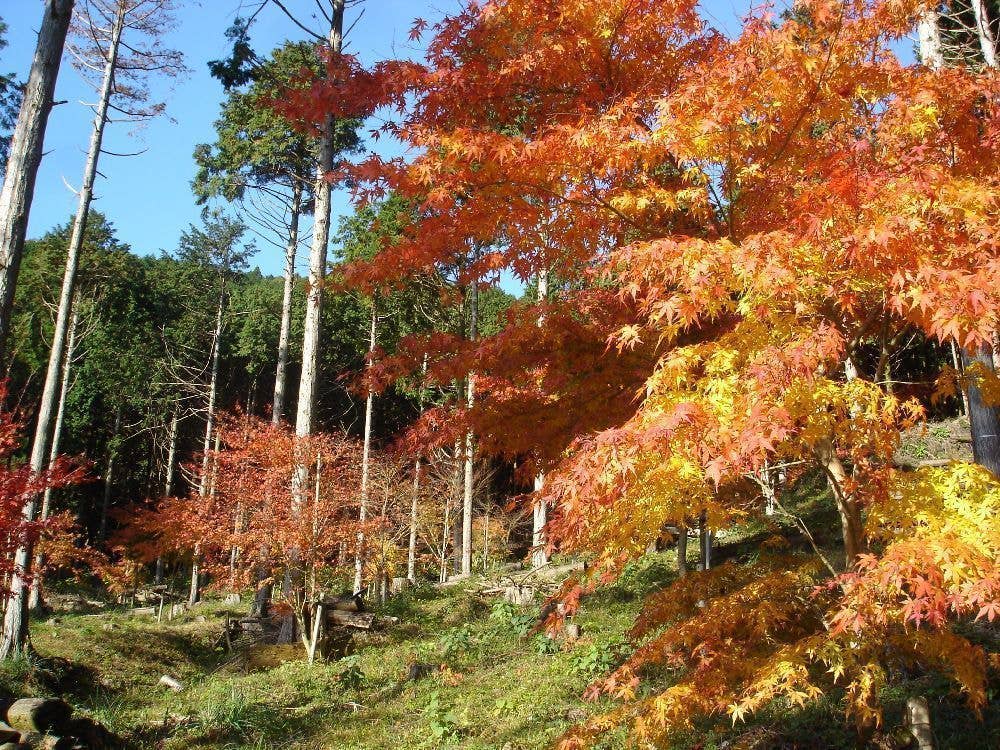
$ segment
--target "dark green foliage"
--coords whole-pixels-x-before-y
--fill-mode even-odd
[[[16,121],[22,98],[22,88],[12,74],[0,74],[0,174],[2,174],[6,166],[10,144],[10,136]],[[0,19],[0,51],[7,47],[6,34],[9,26]]]

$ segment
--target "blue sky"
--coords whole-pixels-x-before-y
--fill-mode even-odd
[[[128,124],[111,125],[105,139],[105,149],[120,153],[148,150],[137,157],[102,157],[100,170],[107,179],[98,179],[93,207],[111,218],[121,238],[140,254],[175,248],[181,232],[199,219],[200,208],[196,206],[189,187],[195,171],[192,154],[196,144],[214,141],[213,123],[223,96],[220,84],[209,76],[206,62],[226,56],[228,49],[224,33],[237,15],[245,15],[257,5],[256,0],[185,0],[178,27],[166,42],[184,53],[191,72],[186,79],[157,87],[168,104],[167,114],[133,134]],[[77,200],[66,184],[79,187],[93,114],[81,101],[92,102],[94,97],[65,58],[57,84],[56,99],[68,102],[56,107],[51,115],[45,141],[46,154],[39,172],[30,219],[29,236],[34,237],[71,218]],[[348,50],[359,55],[365,63],[394,56],[414,56],[421,53],[406,39],[413,19],[419,16],[434,22],[457,5],[457,0],[435,0],[434,4],[412,0],[371,0],[348,40]],[[8,47],[0,53],[0,71],[15,71],[22,81],[30,67],[43,7],[42,0],[0,0],[0,16],[8,25]],[[259,52],[267,52],[287,38],[302,39],[302,33],[274,7],[263,10],[254,27],[254,48]],[[259,252],[252,263],[268,273],[281,273],[280,252],[258,241]],[[291,0],[286,4],[308,22],[313,0]],[[348,196],[341,190],[334,203],[335,214],[349,212]],[[383,154],[399,147],[383,141],[375,145]],[[348,10],[347,26],[357,19],[358,9]]]
[[[98,179],[94,208],[108,216],[117,228],[120,239],[142,254],[173,249],[182,231],[199,220],[199,209],[191,196],[190,182],[195,172],[192,153],[196,144],[214,141],[213,123],[222,97],[221,86],[207,74],[207,61],[224,57],[228,50],[224,33],[236,16],[249,14],[258,0],[184,0],[178,27],[165,42],[184,53],[191,72],[187,78],[159,88],[168,103],[167,117],[161,117],[134,135],[127,124],[111,125],[105,140],[105,149],[122,154],[148,149],[136,157],[104,157],[99,168],[106,179]],[[69,219],[77,201],[68,186],[79,186],[93,113],[79,102],[93,100],[93,95],[65,59],[57,86],[56,99],[68,101],[53,110],[45,140],[46,155],[39,172],[28,235],[34,237]],[[460,0],[366,0],[363,13],[347,40],[348,49],[366,63],[392,57],[419,56],[420,50],[406,39],[413,20],[419,16],[433,23],[458,6]],[[42,0],[0,0],[0,15],[8,25],[8,46],[0,55],[0,72],[14,71],[23,81],[30,66],[43,6]],[[304,35],[273,6],[263,11],[254,27],[254,48],[265,53],[286,39],[299,39]],[[748,7],[744,0],[709,0],[704,11],[715,26],[736,30],[739,16]],[[281,252],[258,241],[259,252],[252,263],[267,273],[281,273]],[[314,0],[287,0],[287,5],[307,21]],[[350,212],[348,196],[341,190],[335,198],[334,214]],[[371,145],[382,153],[398,152],[398,145],[383,140]],[[358,19],[359,7],[348,11],[347,26]],[[300,270],[306,266],[302,256]]]

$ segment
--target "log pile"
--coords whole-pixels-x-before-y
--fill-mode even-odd
[[[53,698],[28,698],[14,701],[0,699],[0,750],[112,750],[122,747],[121,741],[100,724],[86,717],[73,717],[71,707],[62,700]]]

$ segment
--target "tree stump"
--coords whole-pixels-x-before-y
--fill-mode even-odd
[[[536,591],[534,587],[517,585],[506,587],[504,594],[506,600],[517,606],[527,606],[533,603]]]
[[[395,595],[401,593],[412,585],[412,581],[406,577],[395,577],[391,579],[390,594]]]
[[[921,697],[910,697],[907,701],[906,724],[915,739],[918,750],[934,750],[934,738],[931,726],[929,708],[926,698]]]
[[[72,708],[62,700],[49,698],[29,698],[16,701],[8,708],[6,716],[7,722],[11,727],[22,731],[59,734],[61,730],[69,720],[72,713]]]
[[[568,640],[575,640],[580,638],[582,634],[582,630],[580,625],[576,623],[565,623],[565,634]]]

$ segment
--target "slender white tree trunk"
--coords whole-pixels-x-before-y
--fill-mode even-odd
[[[544,485],[544,474],[540,472],[535,478],[534,487],[536,498],[533,508],[533,527],[532,542],[533,546],[532,563],[535,568],[548,563],[548,555],[545,548],[544,528],[547,522],[547,506],[545,500],[539,497]],[[544,302],[548,295],[548,272],[545,268],[539,272],[537,283],[538,287],[537,294],[539,303]],[[538,322],[540,328],[544,323],[544,315],[540,315]]]
[[[985,64],[989,67],[994,68],[998,67],[997,41],[992,29],[985,0],[971,0],[975,18],[977,35]]]
[[[39,474],[43,469],[48,457],[53,416],[56,407],[59,376],[66,341],[78,262],[84,235],[110,102],[113,91],[115,70],[124,22],[124,4],[120,4],[111,36],[77,209],[68,249],[53,338],[36,426],[30,461],[31,470]],[[28,605],[33,547],[30,541],[20,547],[15,556],[15,573],[11,582],[11,591],[6,608],[3,637],[0,647],[0,659],[25,651],[28,643]],[[28,523],[36,521],[38,507],[38,496],[32,496],[26,502],[23,511],[24,518]]]
[[[461,573],[466,574],[471,574],[472,568],[472,548],[473,544],[472,533],[474,489],[474,436],[471,430],[466,433],[465,440],[464,490],[462,526],[462,562]],[[475,281],[471,287],[470,302],[470,313],[469,334],[470,340],[475,340],[477,336],[478,314],[478,285]],[[475,374],[471,371],[467,377],[466,406],[471,410],[474,405],[475,391]]]
[[[921,62],[929,68],[936,70],[944,67],[944,58],[937,11],[930,9],[925,9],[922,13],[918,22],[918,43]]]
[[[326,176],[332,171],[335,148],[335,118],[328,114],[324,120],[319,143],[314,192],[314,213],[302,351],[302,361],[296,413],[296,436],[300,438],[309,436],[313,429],[315,400],[319,373],[319,348],[324,286],[330,230],[331,204],[331,185]],[[300,455],[292,479],[292,504],[294,512],[300,513],[307,502],[309,460],[307,456]],[[332,56],[339,56],[342,51],[345,0],[332,0],[328,44]],[[280,643],[290,643],[295,641],[295,617],[287,617],[283,623],[278,639]],[[288,595],[293,589],[301,586],[300,572],[289,569],[282,584]],[[297,567],[297,552],[291,550],[292,568]]]
[[[420,484],[420,478],[422,466],[419,455],[414,462],[413,495],[412,493],[408,547],[408,558],[407,577],[411,582],[415,581],[416,552],[418,531],[418,519]],[[426,378],[428,358],[425,353],[422,365],[420,388],[418,398],[418,410],[421,415],[424,409],[424,382]]]
[[[370,470],[370,457],[373,422],[373,416],[374,394],[369,387],[366,400],[363,445],[359,516],[359,523],[363,525],[367,519]],[[355,562],[354,592],[360,591],[362,586],[365,561],[365,536],[363,531],[359,531],[357,538],[357,550]],[[377,311],[373,297],[370,325],[369,352],[369,368],[372,363],[371,359],[375,349],[376,342]]]
[[[210,454],[215,424],[215,407],[217,395],[221,342],[224,323],[225,293],[229,261],[228,252],[223,263],[223,271],[217,308],[211,355],[212,359],[207,404],[206,422],[203,443],[201,470],[199,480],[199,497],[203,500],[207,498],[210,490]],[[193,557],[189,595],[189,605],[195,605],[200,600],[200,549],[196,546]]]
[[[164,497],[171,497],[173,490],[174,468],[175,463],[178,434],[179,416],[178,410],[174,408],[169,428],[168,449],[165,471],[164,488]],[[158,585],[164,581],[164,560],[162,554],[157,556],[154,581]]]
[[[74,359],[79,321],[79,293],[74,298],[71,324],[69,328],[65,356],[63,361],[57,411],[54,425],[49,457],[49,471],[54,469],[59,453],[65,413],[66,399],[68,394],[72,365]],[[42,569],[44,562],[44,554],[37,552],[34,561],[35,578],[32,582],[29,599],[29,609],[36,610],[41,604]],[[40,517],[43,521],[49,518],[51,508],[52,488],[48,487],[44,490]]]
[[[285,258],[284,283],[280,331],[279,336],[278,355],[272,413],[272,422],[276,425],[280,423],[283,416],[285,401],[289,343],[292,313],[292,304],[295,275],[295,266],[299,237],[299,225],[303,190],[297,179],[294,184],[288,241]]]
[[[325,276],[330,228],[331,202],[331,185],[327,178],[328,173],[332,170],[335,145],[335,118],[331,115],[326,115],[320,140],[314,192],[315,205],[304,329],[302,363],[296,418],[296,435],[307,436],[312,433],[315,396],[318,379],[320,327],[323,302],[323,287]],[[328,41],[332,56],[341,55],[342,45],[344,8],[344,0],[332,0],[332,20]]]
[[[51,108],[66,36],[72,15],[74,0],[47,0],[32,64],[12,138],[3,186],[0,192],[0,357],[5,348],[16,284],[21,262],[37,172],[42,156],[44,136]]]

